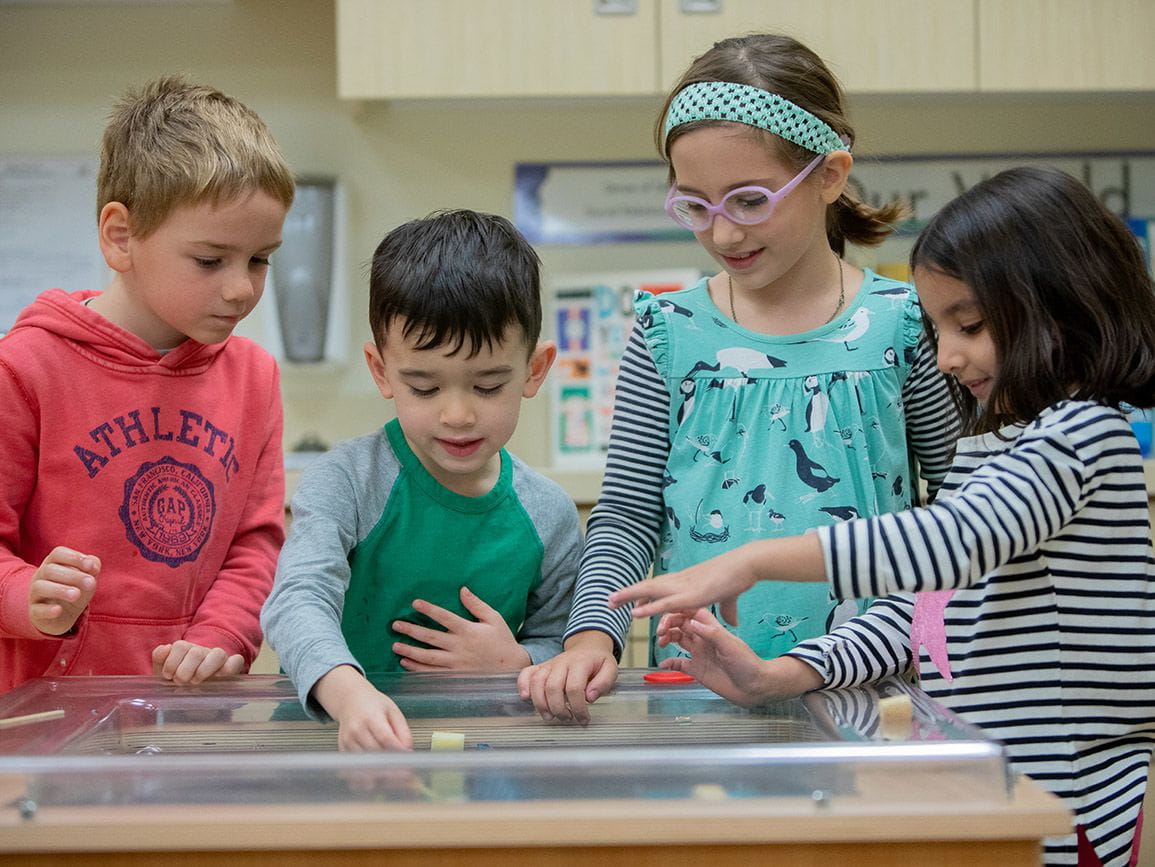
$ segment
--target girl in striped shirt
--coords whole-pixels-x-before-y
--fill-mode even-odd
[[[852,686],[916,667],[925,692],[1002,742],[1014,767],[1061,796],[1076,815],[1076,834],[1047,841],[1046,864],[1122,866],[1135,863],[1155,725],[1155,573],[1143,463],[1125,409],[1155,405],[1155,288],[1135,238],[1081,183],[1055,169],[1019,168],[1003,172],[967,191],[935,216],[911,251],[914,279],[938,356],[967,426],[935,504],[918,509],[839,523],[799,536],[755,541],[703,564],[633,585],[610,596],[613,608],[636,602],[635,618],[668,612],[657,627],[660,642],[678,642],[692,656],[667,659],[662,666],[688,673],[730,700],[750,705],[819,688]],[[863,614],[776,659],[763,661],[700,606],[719,601],[723,617],[736,617],[736,597],[761,580],[829,581],[837,598],[882,597]]]

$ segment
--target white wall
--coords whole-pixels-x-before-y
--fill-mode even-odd
[[[333,3],[328,0],[236,0],[224,3],[0,5],[0,155],[94,154],[109,104],[127,88],[164,73],[183,72],[242,99],[265,117],[298,174],[338,175],[347,191],[349,233],[343,257],[351,349],[346,362],[317,369],[285,365],[286,445],[313,430],[329,441],[369,431],[391,415],[390,408],[378,397],[361,362],[359,346],[367,336],[365,266],[382,234],[401,222],[443,207],[470,207],[511,216],[514,164],[526,161],[652,159],[650,134],[659,99],[626,101],[378,104],[354,107],[337,101]],[[1155,96],[1142,94],[1115,97],[851,98],[851,112],[858,131],[859,155],[902,153],[1147,149],[1155,138]],[[639,245],[541,249],[547,272],[643,267],[709,266],[707,258],[692,244]],[[535,466],[549,462],[546,392],[528,405],[511,448]]]

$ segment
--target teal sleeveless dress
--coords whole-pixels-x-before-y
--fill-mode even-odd
[[[922,330],[921,313],[913,287],[867,271],[861,288],[840,318],[805,333],[774,337],[746,330],[721,313],[710,298],[705,279],[685,290],[640,298],[636,307],[646,343],[670,394],[669,453],[664,481],[665,514],[654,574],[678,571],[759,538],[798,534],[817,526],[907,508],[911,501],[912,477],[902,393]],[[761,582],[740,597],[738,635],[764,659],[778,656],[799,642],[823,634],[864,607],[866,601],[835,603],[825,583]],[[685,652],[675,644],[662,649],[651,643],[652,661]]]

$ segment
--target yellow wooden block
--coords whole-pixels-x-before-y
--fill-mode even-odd
[[[878,703],[880,722],[880,733],[884,739],[895,740],[905,740],[910,738],[912,733],[913,713],[913,706],[909,695],[904,693],[881,698]]]
[[[430,747],[431,751],[460,751],[464,750],[464,733],[452,732],[434,731],[431,735],[431,740]]]

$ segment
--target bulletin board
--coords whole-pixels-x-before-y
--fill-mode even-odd
[[[558,469],[603,470],[608,446],[618,368],[634,322],[634,299],[640,291],[655,294],[688,288],[703,276],[697,269],[674,269],[567,274],[552,278],[552,322],[559,353],[549,380],[553,383],[553,466]]]
[[[668,184],[666,164],[658,161],[637,162],[574,162],[518,164],[515,171],[514,218],[519,229],[535,244],[595,244],[649,241],[693,241],[690,231],[677,227],[663,211]],[[913,236],[939,208],[977,182],[1007,168],[1024,165],[1053,166],[1082,180],[1113,212],[1141,224],[1155,219],[1155,151],[1136,152],[1016,153],[857,156],[850,180],[862,200],[878,205],[900,197],[910,203],[913,217],[899,228],[899,235]]]
[[[71,290],[103,288],[110,277],[97,241],[96,200],[96,178],[99,161],[90,157],[12,158],[0,158],[0,334],[8,330],[21,310],[44,290],[57,287]]]

